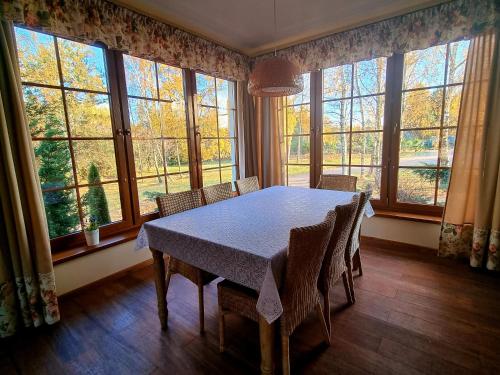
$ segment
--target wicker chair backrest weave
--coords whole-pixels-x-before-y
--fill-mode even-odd
[[[174,193],[158,196],[156,200],[161,218],[164,217],[192,209],[202,206],[202,203],[200,190],[191,190],[182,192]]]
[[[258,178],[255,176],[251,176],[253,177],[248,177],[243,179],[237,180],[236,181],[236,187],[238,194],[238,195],[242,195],[256,191],[260,190]]]
[[[355,218],[360,196],[355,195],[351,203],[335,207],[336,218],[335,223],[329,243],[323,261],[318,284],[320,291],[324,292],[334,285],[332,284],[345,268],[345,254]]]
[[[361,226],[365,212],[367,204],[372,194],[371,190],[366,192],[361,192],[359,195],[359,201],[357,210],[355,218],[347,246],[346,255],[346,259],[353,256],[357,249],[359,245],[359,239]]]
[[[232,184],[233,183],[229,182],[203,187],[202,190],[203,194],[206,204],[211,204],[228,199],[232,198]]]
[[[317,188],[322,189],[345,191],[356,192],[357,176],[342,175],[328,174],[324,174],[320,176],[320,180]]]
[[[335,211],[330,211],[323,222],[316,225],[305,227],[295,228],[290,231],[290,236],[288,252],[288,256],[281,298],[284,312],[281,318],[281,322],[282,334],[291,334],[296,326],[302,322],[308,314],[319,302],[319,295],[317,285],[322,262],[328,245],[335,221],[336,217]]]

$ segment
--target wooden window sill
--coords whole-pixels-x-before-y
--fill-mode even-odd
[[[83,256],[117,245],[123,243],[133,240],[136,238],[140,228],[139,227],[135,227],[124,232],[102,239],[99,244],[95,246],[90,246],[84,245],[61,251],[55,252],[52,256],[53,265],[57,265],[77,258]]]
[[[437,224],[441,224],[441,220],[442,220],[441,216],[437,216],[421,214],[410,213],[395,211],[380,209],[375,209],[375,216],[378,217],[390,218],[410,221],[426,223]]]

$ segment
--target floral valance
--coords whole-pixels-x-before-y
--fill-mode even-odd
[[[298,65],[302,72],[306,72],[378,57],[388,57],[395,53],[402,53],[414,50],[422,49],[474,36],[498,26],[499,0],[457,0],[442,4],[347,31],[334,34],[325,37],[300,44],[278,51],[278,55],[284,56]],[[257,57],[257,59],[268,58],[270,54]]]
[[[247,77],[249,61],[248,57],[174,27],[137,13],[104,0],[0,0],[0,17],[21,24],[53,34],[88,43],[99,41],[111,48],[127,52],[135,56],[159,61],[177,66],[199,70],[228,79],[243,80]]]

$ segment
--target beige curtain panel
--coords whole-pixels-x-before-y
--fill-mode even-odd
[[[476,267],[486,266],[490,270],[500,270],[498,251],[500,244],[500,108],[500,56],[498,33],[492,32],[475,37],[470,43],[459,120],[457,139],[445,212],[441,232],[439,256],[469,257],[471,266]]]
[[[1,21],[0,27],[0,213],[0,337],[5,337],[13,334],[21,327],[39,326],[45,322],[51,324],[59,321],[59,314],[47,226],[38,176],[35,172],[35,160],[30,133],[23,107],[21,86],[14,44],[12,23]]]
[[[257,154],[255,158],[257,162],[258,169],[257,174],[262,187],[268,187],[276,185],[282,185],[284,182],[284,173],[283,154],[284,150],[283,143],[283,123],[282,98],[255,97],[255,134]]]

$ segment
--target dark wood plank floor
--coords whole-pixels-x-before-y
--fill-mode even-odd
[[[414,374],[420,373],[437,374],[500,374],[500,281],[498,277],[474,272],[465,265],[423,254],[375,248],[363,250],[364,276],[355,278],[357,303],[347,308],[341,284],[334,290],[334,343],[330,348],[322,344],[320,326],[312,315],[293,335],[291,341],[292,371],[296,373],[321,374],[341,373]],[[131,273],[119,279],[61,299],[62,321],[57,325],[29,331],[12,339],[1,341],[0,374],[148,374],[152,373],[187,374],[209,373],[216,374],[259,373],[258,328],[256,324],[236,316],[229,317],[227,327],[227,353],[218,354],[216,282],[206,288],[206,335],[198,335],[197,293],[195,287],[180,277],[174,276],[168,296],[169,308],[169,331],[161,332],[156,314],[156,303],[151,271],[148,267]]]

